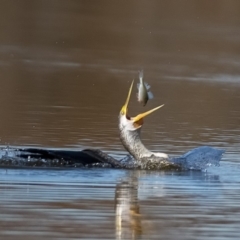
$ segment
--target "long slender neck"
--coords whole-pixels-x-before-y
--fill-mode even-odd
[[[154,155],[154,153],[148,150],[143,144],[141,140],[140,135],[141,128],[139,128],[139,129],[131,131],[123,129],[120,129],[120,138],[124,147],[130,154],[134,156],[135,159],[140,161],[144,158]]]
[[[141,135],[141,128],[139,128],[135,130],[127,130],[124,128],[120,128],[120,138],[124,147],[136,160],[140,161],[144,161],[148,159],[152,159],[152,157],[156,158],[167,159],[165,160],[169,159],[168,155],[164,153],[157,153],[149,151],[143,144],[141,140],[140,133]]]

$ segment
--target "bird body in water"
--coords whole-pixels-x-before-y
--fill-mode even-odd
[[[119,125],[120,139],[123,145],[130,155],[120,161],[98,149],[86,149],[81,151],[42,149],[34,148],[14,149],[0,149],[0,166],[51,166],[55,167],[62,166],[95,166],[131,169],[169,170],[202,170],[211,165],[218,165],[224,152],[225,151],[205,146],[196,148],[179,157],[173,158],[164,153],[160,153],[152,152],[145,147],[141,140],[140,136],[144,118],[155,111],[164,106],[162,105],[157,107],[144,113],[139,114],[135,117],[130,117],[128,114],[128,105],[130,98],[133,85],[133,82],[132,82],[126,101],[119,114]]]
[[[194,149],[189,152],[178,158],[170,158],[167,154],[159,152],[159,153],[152,152],[145,147],[141,140],[140,135],[144,117],[150,114],[164,106],[164,105],[159,106],[155,108],[144,113],[140,114],[135,117],[130,117],[128,114],[128,105],[130,98],[133,85],[133,82],[132,82],[126,101],[121,110],[119,116],[119,124],[120,138],[123,145],[128,152],[134,157],[135,161],[135,167],[142,169],[153,169],[157,170],[166,169],[194,169],[199,170],[210,165],[218,165],[224,151],[205,146]]]

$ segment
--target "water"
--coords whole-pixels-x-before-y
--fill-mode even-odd
[[[176,173],[95,169],[61,170],[0,170],[1,182],[1,199],[0,237],[4,239],[64,239],[170,239],[238,239],[239,235],[239,176],[240,164],[225,164],[214,173],[192,172]],[[231,174],[231,181],[228,175]]]
[[[240,3],[236,1],[193,1],[189,2],[163,1],[100,2],[66,1],[1,1],[0,6],[0,135],[1,145],[78,149],[93,147],[101,149],[119,158],[126,154],[119,140],[117,125],[117,117],[133,77],[137,82],[138,70],[144,69],[145,81],[151,85],[155,98],[144,108],[138,104],[133,92],[129,109],[132,116],[164,103],[165,107],[146,118],[142,131],[143,142],[151,150],[164,152],[176,157],[196,146],[207,145],[227,150],[219,168],[210,168],[207,173],[174,173],[96,169],[0,169],[0,176],[0,223],[0,239],[172,239],[239,239],[239,220],[240,124],[240,84],[239,29],[240,19],[238,11]]]

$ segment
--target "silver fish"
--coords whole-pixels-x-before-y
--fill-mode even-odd
[[[138,90],[137,97],[139,102],[143,104],[143,106],[145,106],[148,100],[153,98],[153,95],[151,91],[150,93],[150,85],[144,82],[143,79],[143,71],[140,71],[139,74],[139,78],[140,82],[137,86]]]

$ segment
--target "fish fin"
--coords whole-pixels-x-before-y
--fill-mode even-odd
[[[149,90],[151,87],[148,83],[144,82],[144,84],[147,90]],[[139,90],[140,84],[140,83],[137,83],[137,87]]]
[[[146,82],[144,83],[147,90],[148,90],[152,87],[147,83]]]
[[[144,84],[147,90],[149,90],[151,87],[149,84],[145,83]],[[140,85],[140,83],[137,84],[137,89],[139,89]]]
[[[150,91],[147,92],[148,96],[149,99],[153,99],[154,97],[152,92]]]

